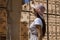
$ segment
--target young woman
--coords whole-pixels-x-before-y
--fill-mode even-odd
[[[44,24],[43,23],[41,19],[43,19],[43,14],[45,10],[45,7],[43,5],[39,5],[35,8],[34,9],[34,13],[35,11],[34,15],[35,13],[36,18],[31,24],[29,29],[30,31],[30,40],[42,40],[43,36],[43,34],[44,34],[42,29]]]

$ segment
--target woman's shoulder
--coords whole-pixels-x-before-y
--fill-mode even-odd
[[[41,21],[41,19],[39,18],[37,18],[33,21]]]

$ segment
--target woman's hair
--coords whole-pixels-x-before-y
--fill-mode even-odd
[[[42,11],[43,8],[45,11],[45,7],[43,6],[39,6],[39,7]]]
[[[35,16],[39,18],[40,16],[36,11],[34,8],[34,12]]]

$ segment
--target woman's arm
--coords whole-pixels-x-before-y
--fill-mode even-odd
[[[40,25],[36,25],[36,29],[38,33],[38,36],[41,36],[42,34],[42,29]]]

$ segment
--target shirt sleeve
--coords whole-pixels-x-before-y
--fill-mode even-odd
[[[40,18],[38,18],[34,20],[34,25],[38,25],[42,26],[42,22]]]

